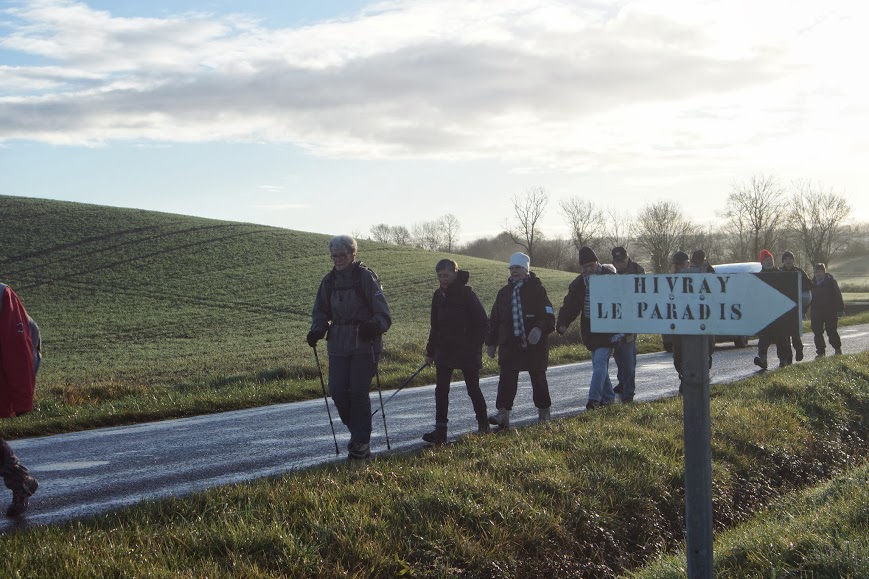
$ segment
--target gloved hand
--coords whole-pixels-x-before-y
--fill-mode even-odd
[[[497,350],[497,346],[493,345],[489,345],[488,347],[487,345],[487,353],[488,357],[493,358],[494,358]]]
[[[841,318],[845,316],[845,311],[843,310],[837,312],[837,318]]]
[[[358,328],[358,338],[362,341],[368,342],[371,341],[381,333],[378,325],[372,320],[368,320],[361,323]]]
[[[563,335],[566,333],[567,329],[567,327],[565,326],[558,326],[556,329],[556,330],[559,335]]]
[[[527,336],[527,342],[532,345],[536,345],[539,341],[542,335],[542,331],[539,327],[535,327],[530,330]]]
[[[309,346],[313,348],[316,346],[317,342],[325,336],[324,332],[317,330],[312,330],[308,332],[306,339]]]

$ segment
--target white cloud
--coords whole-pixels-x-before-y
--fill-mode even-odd
[[[357,158],[504,159],[515,161],[523,171],[614,171],[628,166],[690,168],[703,159],[714,164],[742,157],[773,160],[834,135],[843,150],[865,152],[869,138],[869,93],[857,59],[869,50],[862,27],[866,9],[852,2],[638,1],[396,1],[374,5],[354,18],[292,29],[271,29],[249,17],[182,14],[166,18],[121,18],[69,0],[38,0],[5,10],[11,32],[0,39],[0,47],[36,56],[50,64],[0,68],[0,140],[26,140],[62,144],[100,144],[112,140],[289,142],[324,156]]]

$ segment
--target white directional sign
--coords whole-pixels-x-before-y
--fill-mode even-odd
[[[755,335],[774,322],[789,324],[787,334],[799,329],[800,276],[776,272],[770,274],[736,273],[632,275],[594,275],[589,277],[591,330],[598,333],[647,333],[697,335]]]

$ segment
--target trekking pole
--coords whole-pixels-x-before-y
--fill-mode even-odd
[[[335,446],[336,455],[340,454],[330,409],[321,367],[319,361],[316,344],[312,347],[314,354],[316,363],[326,406],[327,412]]]
[[[382,396],[382,392],[379,374],[379,365],[374,350],[374,345],[372,342],[371,347],[372,356],[375,366],[375,374],[380,403],[380,408],[383,421],[384,429],[387,445],[387,449],[391,450],[386,421],[384,407],[384,402]]]
[[[389,403],[398,393],[400,391],[412,381],[428,364],[424,363],[406,380],[402,383],[396,391],[388,397],[384,404]],[[372,413],[372,417],[379,412],[379,409],[374,409],[376,410]]]

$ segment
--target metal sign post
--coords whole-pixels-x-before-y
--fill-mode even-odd
[[[687,571],[690,579],[713,578],[713,528],[711,430],[709,386],[710,349],[715,335],[752,335],[763,332],[775,335],[801,333],[801,283],[798,274],[774,272],[770,273],[735,273],[644,275],[598,275],[591,278],[589,283],[592,332],[602,333],[653,333],[672,334],[681,341],[683,386]]]

